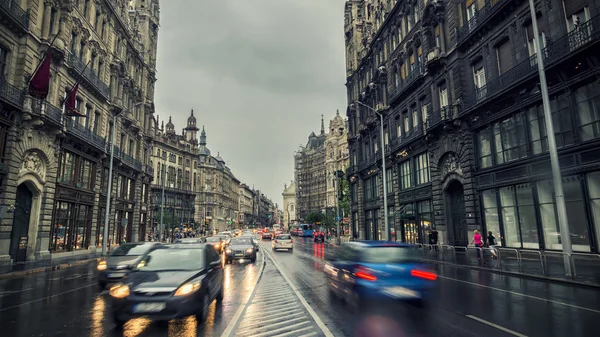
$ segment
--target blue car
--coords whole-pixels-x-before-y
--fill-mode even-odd
[[[420,306],[425,305],[435,286],[437,277],[432,268],[422,261],[419,251],[412,245],[397,242],[375,241],[361,241],[343,244],[326,263],[324,268],[327,278],[330,294],[335,297],[345,299],[348,305],[355,311],[359,311],[363,306],[366,300],[377,300],[386,299],[410,301]]]

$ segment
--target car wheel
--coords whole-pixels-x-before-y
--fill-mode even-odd
[[[196,314],[196,316],[198,323],[204,323],[206,319],[208,312],[208,302],[207,297],[208,296],[204,295],[201,300],[201,307],[200,311]]]
[[[222,302],[224,297],[224,295],[223,286],[222,286],[218,293],[216,297],[217,302]]]
[[[115,324],[117,329],[121,329],[123,328],[127,321],[119,319],[117,315],[115,314],[113,314],[113,321]]]
[[[293,252],[293,249],[291,248],[290,247],[289,252]]]

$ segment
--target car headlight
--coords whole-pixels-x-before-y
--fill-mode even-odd
[[[254,251],[254,248],[248,248],[246,251],[246,252],[251,253]]]
[[[106,261],[100,261],[98,264],[97,269],[100,271],[105,270],[107,269],[107,265]]]
[[[215,247],[217,249],[221,248],[220,247],[220,244],[216,244]]]
[[[174,296],[186,296],[191,294],[195,292],[200,289],[201,285],[201,281],[195,281],[197,282],[187,283],[179,287],[176,292]]]
[[[232,253],[232,250],[230,249],[226,249],[225,253],[226,252],[228,254]]]
[[[130,295],[130,290],[128,286],[129,285],[122,284],[118,284],[112,287],[111,287],[109,292],[112,297],[119,298],[124,298]]]

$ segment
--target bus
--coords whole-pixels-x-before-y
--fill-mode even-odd
[[[281,230],[281,226],[278,224],[273,224],[272,227],[273,231],[275,232],[279,230]]]
[[[301,237],[312,237],[313,235],[314,230],[313,225],[307,224],[299,224],[301,225],[297,226],[297,235]]]

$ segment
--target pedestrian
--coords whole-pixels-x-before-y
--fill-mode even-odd
[[[438,242],[438,232],[437,232],[434,227],[429,233],[429,244],[433,246],[433,249],[437,252],[438,250],[438,246],[437,248]]]
[[[496,246],[496,239],[492,231],[490,231],[488,232],[487,243],[493,256],[493,259],[497,259]]]
[[[475,245],[476,247],[481,248],[484,246],[484,243],[483,243],[481,234],[479,234],[478,230],[474,230],[473,237],[471,243]],[[480,253],[481,249],[477,249],[477,258],[480,259]]]

